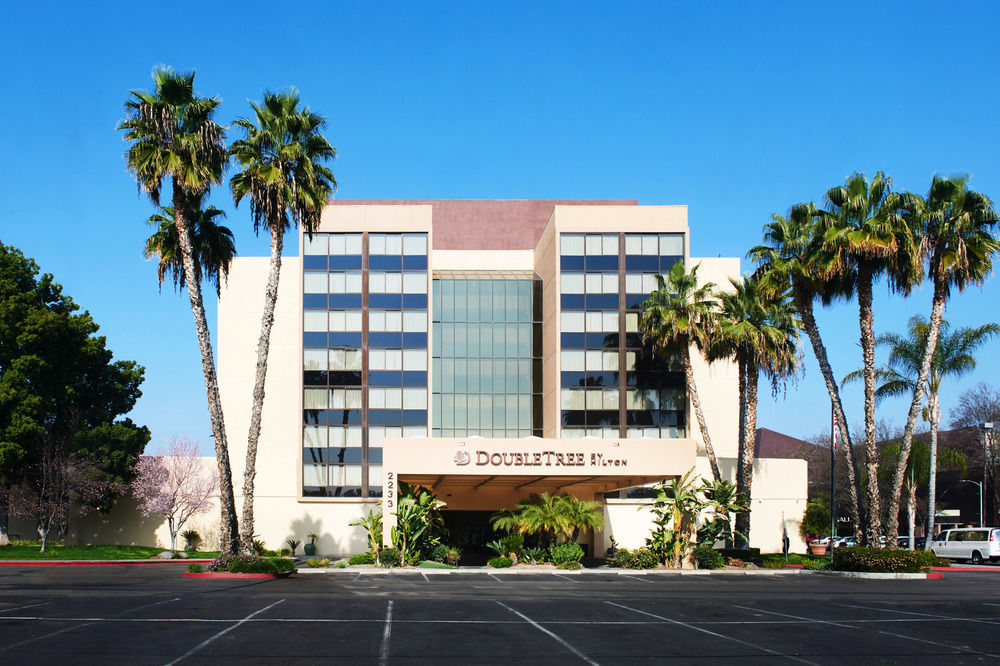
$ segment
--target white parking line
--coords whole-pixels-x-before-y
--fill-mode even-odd
[[[894,609],[845,604],[836,604],[844,607],[902,614],[942,620],[959,620],[977,623],[982,623],[994,625],[1000,624],[1000,620],[995,620],[980,618],[972,618],[968,617],[956,618],[935,614],[921,613],[910,611],[905,611]]]
[[[783,653],[739,639],[721,634],[690,624],[630,607],[610,601],[605,601],[607,604],[638,613],[693,630],[698,631],[719,638],[730,641],[774,655],[814,666],[819,666],[816,662],[809,661],[804,659]]]
[[[254,617],[285,601],[285,599],[281,599],[249,615],[232,625],[215,634],[176,659],[165,665],[172,666],[205,647],[217,639],[229,632],[235,629]]]
[[[555,576],[571,582],[577,583],[580,582],[579,580],[574,578],[570,577],[560,574],[552,574]]]
[[[40,636],[28,639],[0,648],[0,652],[29,643],[61,634],[72,630],[81,628],[92,625],[105,620],[105,618],[96,618],[91,621],[62,629]],[[128,609],[112,616],[108,619],[120,617],[122,615],[149,607],[156,606],[180,600],[180,597],[142,605],[134,608]],[[15,619],[9,616],[4,619]]]
[[[426,583],[427,582],[429,582],[429,578],[427,577],[426,573],[422,572],[421,573]]]
[[[997,655],[970,649],[963,646],[953,645],[947,644],[881,630],[877,630],[882,634],[897,637],[906,640],[915,641],[946,648],[960,652],[997,658]],[[926,618],[941,620],[948,620],[952,619],[945,616],[884,608],[844,604],[836,604],[839,606],[851,608],[888,612],[925,617]],[[966,621],[978,623],[995,624],[999,623],[986,620],[980,620],[973,618],[962,618],[957,621]]]
[[[387,662],[389,654],[389,646],[391,631],[393,601],[389,600],[387,604],[386,616],[384,622],[384,627],[380,649],[379,662],[380,666],[384,666]]]
[[[503,583],[503,581],[495,576],[494,574],[490,573],[487,575],[492,578],[494,580],[500,583]]]
[[[24,605],[16,607],[8,608],[0,610],[0,613],[4,613],[17,610],[42,606],[46,605],[50,602],[41,602],[39,603]]]
[[[599,666],[599,663],[589,658],[563,639],[527,616],[497,600],[496,603],[529,623],[537,629],[554,639],[579,658],[592,666]]]
[[[825,624],[838,627],[852,629],[857,629],[860,627],[837,623],[837,622],[822,620],[765,610],[760,608],[748,607],[734,604],[732,607],[750,611],[768,614],[813,623]]]
[[[643,577],[640,577],[628,574],[619,574],[620,578],[632,580],[639,582],[648,583],[652,583],[653,581]]]

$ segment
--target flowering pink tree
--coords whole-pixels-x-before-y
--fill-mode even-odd
[[[218,473],[214,468],[203,466],[199,459],[197,442],[184,438],[171,438],[165,454],[161,449],[156,456],[142,456],[135,468],[136,476],[132,484],[133,493],[140,505],[140,509],[145,517],[157,512],[166,518],[170,535],[170,549],[175,549],[176,536],[191,517],[209,510],[212,498],[218,489]]]

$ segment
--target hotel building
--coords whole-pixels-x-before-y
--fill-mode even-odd
[[[454,540],[477,542],[491,512],[512,507],[532,493],[568,493],[604,504],[606,528],[585,538],[593,553],[602,555],[612,536],[623,546],[638,547],[649,533],[648,484],[681,475],[693,468],[711,477],[678,362],[653,356],[637,328],[642,303],[656,286],[655,276],[679,262],[700,266],[699,277],[723,286],[741,271],[738,258],[691,258],[686,206],[639,206],[636,201],[426,201],[333,201],[326,208],[316,233],[300,236],[300,256],[284,258],[271,345],[256,480],[256,530],[271,547],[315,532],[320,553],[343,555],[365,551],[365,533],[347,525],[381,504],[390,523],[400,482],[424,484],[448,504],[445,515]],[[236,259],[219,301],[218,368],[235,484],[240,491],[267,257]],[[752,506],[752,545],[779,551],[783,530],[798,544],[797,525],[806,504],[805,461],[759,459],[755,466]],[[732,363],[707,364],[694,354],[696,379],[722,472],[733,477],[738,437],[737,373]]]

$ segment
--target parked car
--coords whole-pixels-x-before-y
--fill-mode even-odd
[[[909,536],[901,536],[897,538],[897,547],[901,549],[909,549]],[[926,537],[915,537],[915,549],[924,549],[926,542]]]
[[[1000,561],[1000,528],[990,527],[988,528],[962,528],[946,530],[937,536],[932,542],[931,549],[937,556],[958,560],[970,560],[974,564],[981,564],[986,561],[995,562]]]

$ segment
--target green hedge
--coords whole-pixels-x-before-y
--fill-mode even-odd
[[[652,569],[658,567],[660,563],[658,556],[652,551],[646,548],[642,548],[632,551],[620,547],[617,551],[615,559],[615,566],[627,569]]]
[[[702,545],[697,547],[693,551],[693,558],[697,561],[699,568],[708,570],[721,568],[725,566],[725,559],[721,553],[708,545]]]
[[[940,560],[930,551],[916,550],[880,549],[861,546],[843,547],[834,549],[832,569],[838,571],[895,573],[919,573],[935,566],[948,566],[947,561]]]
[[[374,555],[370,552],[353,555],[349,558],[348,563],[349,565],[353,565],[374,564]]]
[[[492,568],[505,568],[510,567],[514,564],[511,558],[506,556],[499,556],[493,558],[488,561],[488,566]]]
[[[551,557],[553,563],[557,565],[568,563],[580,563],[584,555],[584,551],[578,543],[567,543],[551,546],[549,550]]]

